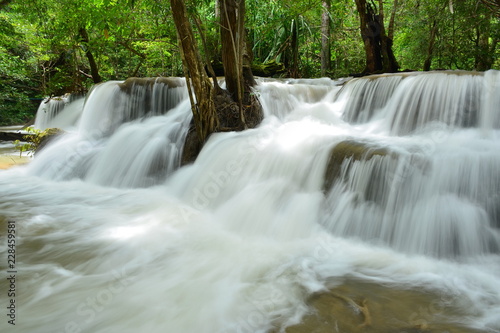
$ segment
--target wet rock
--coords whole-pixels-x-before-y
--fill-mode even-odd
[[[185,142],[181,158],[181,166],[183,166],[194,162],[200,151],[202,146],[198,138],[195,127],[193,122],[191,122],[190,127],[186,136]]]
[[[330,155],[325,173],[325,180],[323,189],[325,192],[329,191],[336,180],[340,177],[342,164],[345,160],[350,159],[352,161],[369,160],[375,156],[385,156],[389,153],[387,149],[378,147],[373,147],[366,143],[347,140],[339,143],[331,149]]]
[[[155,84],[163,84],[170,88],[174,88],[181,87],[185,85],[183,80],[176,77],[172,78],[168,77],[144,78],[132,77],[125,80],[124,82],[119,84],[120,89],[125,92],[129,94],[131,93],[134,86],[138,86],[149,87],[153,86]]]
[[[324,333],[328,332],[357,333],[447,333],[477,333],[482,332],[459,324],[460,317],[464,315],[457,307],[453,306],[453,296],[440,294],[417,287],[409,289],[405,288],[351,280],[329,290],[313,294],[306,300],[311,312],[305,316],[300,323],[286,328],[285,333]]]
[[[243,107],[245,119],[245,126],[241,123],[239,107],[238,104],[233,101],[230,95],[227,91],[223,90],[213,98],[219,123],[218,132],[240,131],[251,128],[254,128],[260,124],[263,118],[262,106],[256,96],[249,94],[245,97],[246,102]],[[181,160],[181,165],[185,165],[194,162],[194,161],[201,150],[203,145],[199,140],[195,128],[194,123],[192,122],[186,138],[183,152]]]

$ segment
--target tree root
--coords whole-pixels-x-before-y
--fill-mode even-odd
[[[358,326],[360,327],[364,327],[371,326],[372,324],[372,318],[369,310],[367,304],[367,299],[363,299],[363,301],[359,304],[349,297],[334,293],[331,292],[330,295],[331,295],[342,300],[355,309],[363,314],[364,319],[363,323]]]

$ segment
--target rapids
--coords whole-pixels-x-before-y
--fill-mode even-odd
[[[375,284],[396,290],[417,290],[437,296],[437,301],[421,302],[402,324],[388,320],[385,332],[424,332],[427,326],[416,325],[429,319],[482,332],[500,332],[500,72],[490,71],[484,73],[452,72],[394,74],[347,80],[260,80],[256,90],[264,108],[265,118],[257,129],[212,135],[193,164],[180,167],[184,141],[192,118],[184,80],[171,79],[112,81],[95,86],[85,98],[56,102],[52,112],[44,101],[35,124],[39,128],[61,126],[67,132],[42,150],[29,165],[0,171],[0,250],[9,253],[8,233],[15,224],[15,265],[11,268],[6,254],[0,264],[4,276],[15,276],[15,284],[5,278],[0,281],[1,331],[45,333],[76,332],[277,332],[300,322],[312,310],[307,306],[310,295],[356,281]],[[13,299],[16,305],[14,328],[7,308]],[[452,306],[453,312],[432,311]],[[7,293],[14,284],[14,296]]]

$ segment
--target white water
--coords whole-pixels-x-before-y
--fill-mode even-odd
[[[49,128],[71,129],[79,121],[83,107],[84,99],[78,96],[72,97],[71,94],[56,98],[46,98],[40,105],[38,109],[34,125],[34,128],[42,130]]]
[[[183,141],[191,115],[187,101],[144,111],[120,92],[118,81],[97,86],[87,98],[80,120],[69,133],[40,153],[29,166],[0,172],[0,215],[17,222],[17,331],[29,332],[261,332],[298,322],[307,309],[303,301],[312,293],[353,278],[406,288],[419,288],[443,294],[444,303],[452,299],[461,316],[444,319],[489,332],[500,331],[500,147],[498,88],[500,81],[497,71],[471,78],[476,110],[479,121],[464,124],[440,115],[435,106],[447,110],[447,102],[420,103],[422,109],[397,108],[404,92],[415,94],[407,99],[428,98],[417,95],[420,80],[435,89],[465,76],[451,73],[392,78],[380,78],[375,91],[365,79],[347,83],[337,99],[340,88],[330,81],[292,82],[262,82],[257,89],[267,114],[261,127],[243,132],[213,134],[194,164],[177,168]],[[325,194],[322,186],[330,149],[345,139],[385,149],[388,154],[363,161],[344,159],[339,178]],[[352,106],[369,93],[376,106],[360,118],[349,118],[348,112],[362,114]],[[6,280],[0,283],[2,305],[7,303]],[[438,91],[453,105],[453,89]],[[6,230],[1,230],[1,250],[6,253]],[[185,96],[181,87],[167,88],[176,96]],[[399,120],[412,111],[414,122]],[[1,331],[10,327],[4,317],[0,324]],[[366,88],[349,92],[360,81]],[[446,114],[463,112],[456,108]],[[5,261],[0,266],[6,272]]]
[[[346,87],[339,98],[345,105],[344,117],[347,121],[362,123],[382,118],[388,129],[395,135],[407,135],[429,123],[436,121],[450,126],[467,127],[478,127],[500,128],[500,117],[496,111],[499,100],[498,91],[500,90],[498,77],[500,74],[496,71],[489,71],[483,76],[473,72],[450,72],[454,75],[448,75],[444,73],[429,73],[425,75],[409,73],[355,80]]]

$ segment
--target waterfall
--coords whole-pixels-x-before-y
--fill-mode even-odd
[[[49,125],[53,119],[57,117],[64,108],[69,101],[69,96],[61,96],[63,97],[51,98],[45,98],[41,103],[38,108],[35,120],[34,127],[38,129],[44,129],[53,127]]]
[[[476,147],[459,138],[449,138],[464,146],[462,155],[449,154],[450,146],[439,148],[430,156],[400,155],[396,158],[378,156],[366,161],[347,161],[343,164],[340,179],[332,188],[325,203],[326,211],[323,224],[335,234],[346,236],[357,236],[367,240],[384,241],[400,251],[447,257],[491,253],[498,253],[500,249],[499,229],[500,225],[498,189],[500,185],[500,156],[496,153],[497,145],[489,143],[484,143],[486,150],[479,155],[474,151]]]
[[[111,81],[95,86],[90,92],[82,108],[76,131],[71,131],[41,153],[30,167],[32,173],[43,177],[59,180],[67,180],[78,178],[97,184],[119,187],[146,187],[156,184],[159,180],[164,179],[179,166],[185,138],[191,117],[184,80],[176,78],[146,79],[133,79],[123,81]]]
[[[192,116],[183,78],[132,79],[107,82],[95,86],[75,107],[77,116],[66,118],[66,133],[41,150],[29,165],[0,171],[0,222],[15,221],[17,242],[18,326],[21,332],[249,332],[283,332],[317,310],[309,307],[315,296],[346,284],[375,284],[386,290],[418,290],[437,297],[433,303],[419,303],[412,297],[396,299],[416,308],[402,319],[385,312],[382,329],[377,317],[373,329],[383,332],[434,330],[470,332],[500,332],[500,99],[500,74],[496,71],[481,72],[444,72],[387,74],[353,79],[283,80],[259,79],[254,91],[264,107],[265,119],[256,129],[212,134],[193,163],[180,167],[180,159]],[[345,317],[334,307],[327,313],[334,319],[330,331]],[[368,310],[377,311],[376,299],[390,299],[384,294],[368,300]],[[7,231],[0,231],[0,248],[7,253]],[[345,306],[360,318],[361,312],[346,299]],[[3,302],[8,281],[0,281]],[[4,319],[0,324],[0,330],[11,328]],[[58,115],[73,107],[71,101]],[[0,266],[6,272],[5,260]]]
[[[498,79],[495,71],[488,72],[484,75],[474,72],[449,71],[449,72],[407,73],[388,76],[383,75],[371,77],[367,79],[358,79],[345,86],[344,90],[338,98],[346,103],[344,117],[348,122],[365,123],[377,118],[383,118],[389,130],[395,135],[402,135],[409,134],[432,122],[439,122],[450,126],[463,127],[475,127],[479,124],[496,128],[500,127],[500,122],[492,99],[497,98]]]
[[[354,79],[343,89],[338,99],[344,103],[344,116],[347,121],[354,122],[368,122],[374,115],[375,111],[384,107],[392,96],[396,88],[404,77],[403,75],[393,75],[389,76],[377,76],[366,79]]]
[[[118,127],[124,123],[148,117],[161,115],[178,105],[180,101],[184,100],[187,96],[184,80],[177,78],[169,78],[147,79],[132,78],[125,81],[114,81],[106,82],[96,86],[90,91],[79,125],[80,131],[96,136],[107,135],[114,132]]]

